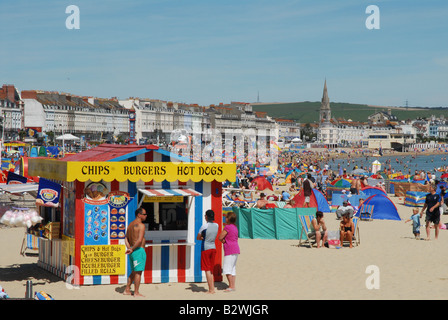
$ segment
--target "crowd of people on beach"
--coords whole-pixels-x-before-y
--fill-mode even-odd
[[[273,190],[260,190],[255,179],[258,175],[260,164],[256,163],[252,165],[247,164],[237,165],[237,171],[236,182],[232,183],[228,182],[224,183],[224,187],[236,189],[231,192],[232,199],[236,201],[256,201],[263,194],[267,201],[288,201],[303,188],[303,182],[309,180],[313,182],[313,187],[318,189],[325,194],[327,185],[342,178],[350,181],[350,193],[359,194],[361,189],[369,185],[367,179],[374,173],[379,176],[376,186],[385,190],[385,180],[392,175],[396,178],[405,178],[419,180],[424,180],[424,184],[436,184],[440,181],[436,177],[437,172],[448,172],[448,166],[436,168],[432,171],[427,171],[417,168],[412,173],[409,163],[405,163],[397,157],[395,161],[403,166],[403,170],[395,170],[391,165],[392,159],[386,160],[381,171],[373,172],[372,161],[376,159],[371,152],[363,151],[353,151],[352,153],[306,152],[307,153],[283,152],[278,156],[278,166],[274,171],[263,175],[273,188],[279,190],[281,186],[282,191],[277,192]],[[358,171],[366,174],[356,174],[352,172]],[[335,160],[344,160],[336,163]]]
[[[284,203],[283,208],[308,207],[312,189],[316,188],[328,199],[326,188],[334,182],[342,178],[350,182],[350,187],[342,192],[352,195],[360,195],[363,188],[370,186],[368,180],[372,175],[377,177],[374,186],[388,192],[385,182],[392,176],[399,179],[420,180],[425,185],[431,185],[431,191],[425,200],[425,206],[416,214],[415,212],[407,222],[414,221],[413,229],[416,235],[420,225],[417,222],[417,216],[421,218],[426,212],[425,225],[427,232],[427,239],[430,239],[430,229],[435,229],[435,238],[438,239],[438,231],[447,227],[440,222],[440,214],[447,212],[444,202],[445,186],[441,185],[441,195],[437,194],[431,198],[431,194],[434,194],[438,184],[446,179],[437,177],[437,172],[448,172],[448,166],[443,166],[427,172],[419,167],[412,171],[409,161],[405,161],[396,156],[395,161],[403,170],[394,170],[391,164],[394,160],[390,158],[383,163],[383,169],[373,175],[371,162],[376,159],[371,152],[356,151],[352,153],[308,152],[304,153],[290,152],[282,152],[278,158],[279,162],[275,172],[269,172],[263,176],[270,184],[272,188],[259,189],[256,177],[259,164],[251,165],[238,165],[237,170],[237,178],[235,183],[226,182],[223,187],[230,190],[229,199],[239,206],[267,209],[276,207],[276,203]],[[353,206],[347,201],[337,208],[335,218],[341,220],[340,231],[340,239],[348,241],[352,248],[352,238],[355,232],[352,219],[357,208],[361,207],[364,200],[361,196],[358,206]],[[323,213],[318,211],[318,213],[311,226],[319,248],[327,243],[327,236]],[[294,197],[302,190],[304,197],[304,203],[297,203]],[[366,174],[354,174],[357,170]],[[416,154],[412,154],[410,159],[415,159]],[[316,234],[314,230],[321,230]],[[442,160],[447,158],[442,155]]]

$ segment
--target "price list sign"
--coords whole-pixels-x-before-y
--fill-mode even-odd
[[[85,276],[102,275],[121,275],[125,274],[126,257],[125,253],[126,249],[124,245],[98,245],[90,246],[81,246],[81,275]]]
[[[120,240],[125,239],[126,227],[127,205],[130,199],[129,194],[124,192],[119,191],[115,191],[110,193],[108,198],[108,202],[110,213],[110,240]]]

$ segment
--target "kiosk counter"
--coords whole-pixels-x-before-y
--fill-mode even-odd
[[[195,163],[152,145],[143,146],[133,145],[113,145],[105,144],[89,150],[57,160],[49,159],[29,159],[28,170],[30,175],[42,177],[61,184],[60,207],[57,214],[48,215],[60,223],[60,238],[47,240],[39,245],[39,266],[74,284],[82,285],[99,284],[125,284],[130,273],[129,259],[125,253],[125,237],[128,224],[135,219],[135,210],[140,206],[146,209],[145,234],[147,259],[145,269],[142,275],[142,283],[187,282],[206,282],[205,274],[200,268],[201,243],[195,239],[200,227],[203,223],[205,210],[212,209],[215,213],[215,222],[222,228],[222,181],[235,181],[237,165],[221,163]],[[222,244],[216,240],[217,253],[214,271],[215,281],[222,281]]]

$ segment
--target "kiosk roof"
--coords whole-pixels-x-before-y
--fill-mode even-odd
[[[119,159],[121,160],[130,158],[142,153],[148,152],[148,150],[157,150],[160,148],[155,145],[122,145],[106,144],[102,144],[96,147],[76,154],[67,156],[59,160],[64,161],[109,161]]]

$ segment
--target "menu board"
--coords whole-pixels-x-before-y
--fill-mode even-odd
[[[119,191],[108,192],[107,188],[101,183],[91,184],[87,185],[84,199],[85,225],[84,245],[108,245],[110,240],[118,240],[125,239],[127,215],[127,210],[130,197],[128,193]]]
[[[85,200],[85,234],[84,245],[108,245],[108,236],[109,228],[108,224],[109,208],[107,200],[94,201],[92,200]]]
[[[124,245],[89,246],[83,245],[85,246],[81,246],[81,268],[80,272],[82,276],[95,275],[121,275],[125,274],[125,267],[127,259],[125,254],[126,248]]]
[[[128,193],[123,192],[119,191],[115,191],[110,193],[109,192],[108,203],[110,211],[110,239],[115,240],[124,239],[125,237],[126,228],[127,206],[130,198]]]

